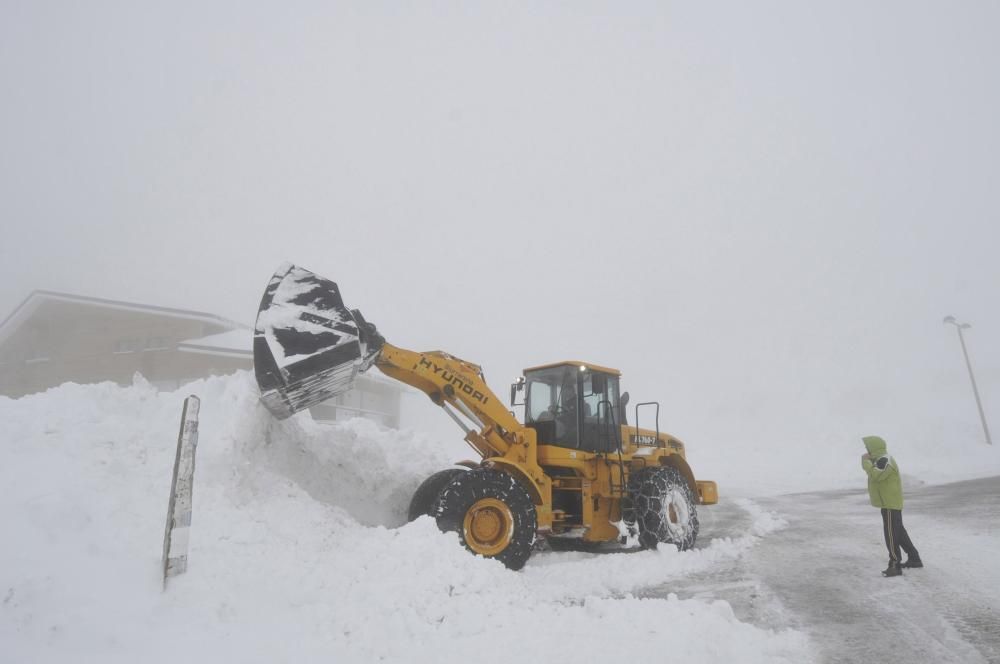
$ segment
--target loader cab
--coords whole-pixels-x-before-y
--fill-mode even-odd
[[[579,362],[565,362],[526,369],[524,373],[525,395],[525,425],[536,430],[539,444],[551,445],[594,452],[606,452],[619,451],[621,447],[621,406],[619,394],[619,371]]]

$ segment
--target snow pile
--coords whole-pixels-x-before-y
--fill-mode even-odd
[[[804,636],[794,631],[772,632],[739,622],[725,601],[635,598],[632,594],[743,555],[777,520],[745,504],[754,516],[752,532],[683,554],[671,549],[628,554],[539,553],[519,574],[465,552],[454,534],[441,534],[429,517],[401,527],[411,492],[425,476],[453,461],[440,446],[417,435],[391,432],[361,420],[326,427],[302,416],[276,423],[258,402],[250,375],[203,380],[175,393],[159,393],[141,381],[131,388],[68,385],[16,401],[0,398],[2,482],[6,490],[0,509],[7,545],[0,550],[0,638],[8,661],[306,661],[507,662],[518,659],[566,662],[594,656],[676,658],[689,661],[802,662],[813,657]],[[189,570],[161,593],[158,568],[173,455],[183,396],[192,391],[202,397],[201,428],[196,472]]]
[[[751,530],[752,535],[762,537],[774,532],[782,529],[788,526],[788,522],[773,511],[765,510],[751,500],[741,498],[734,501],[739,507],[750,514],[753,519]]]

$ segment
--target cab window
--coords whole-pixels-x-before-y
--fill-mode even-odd
[[[568,365],[531,371],[525,374],[526,392],[525,424],[536,430],[539,443],[592,451],[611,451],[620,449],[620,425],[618,377],[590,371],[581,371],[578,366]]]
[[[525,374],[526,394],[525,424],[536,430],[539,443],[574,448],[579,448],[579,424],[577,380],[578,368],[571,366],[535,370]]]

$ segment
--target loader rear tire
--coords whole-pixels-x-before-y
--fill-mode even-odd
[[[422,516],[435,516],[434,511],[440,492],[454,479],[468,471],[451,467],[433,474],[423,481],[415,492],[409,505],[407,521],[411,522]]]
[[[498,560],[511,570],[517,570],[523,567],[531,553],[537,531],[537,514],[530,496],[520,482],[508,473],[496,469],[478,468],[457,475],[440,493],[436,510],[438,527],[445,532],[456,531],[463,545],[473,553]]]
[[[695,543],[699,527],[694,495],[685,478],[677,469],[667,466],[643,469],[633,474],[629,481],[629,498],[630,504],[626,510],[626,522],[633,522],[637,528],[639,542],[644,548],[655,549],[661,543],[672,543],[681,551],[692,548]]]

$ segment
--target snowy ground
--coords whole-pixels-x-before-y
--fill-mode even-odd
[[[357,420],[330,428],[300,416],[278,424],[258,404],[250,375],[244,374],[195,383],[176,393],[159,393],[141,382],[133,387],[68,385],[20,400],[0,399],[0,482],[5,489],[0,509],[6,544],[0,551],[0,641],[5,662],[93,661],[272,661],[405,662],[547,660],[565,663],[586,656],[708,662],[805,662],[828,658],[828,645],[807,609],[781,599],[782,589],[756,566],[786,561],[781,546],[824,527],[791,508],[809,501],[726,499],[719,507],[702,509],[704,528],[699,550],[683,553],[670,550],[624,554],[537,553],[519,574],[467,553],[428,519],[402,526],[412,489],[427,475],[454,462],[454,447]],[[203,398],[189,569],[162,593],[158,569],[173,453],[183,396],[192,391]],[[841,537],[842,547],[865,559],[864,569],[833,568],[826,573],[864,584],[885,581],[864,576],[879,563],[877,522],[871,529],[867,512]],[[930,526],[908,515],[908,524],[932,561],[961,560],[962,550],[939,550],[918,532]],[[746,579],[763,589],[760,610],[746,611]],[[854,510],[861,493],[843,499]],[[970,538],[962,521],[952,528]]]
[[[652,597],[673,593],[684,598],[722,598],[729,602],[738,618],[753,624],[778,629],[793,628],[808,634],[822,661],[843,663],[885,661],[969,664],[1000,661],[1000,532],[994,527],[1000,517],[1000,476],[950,484],[918,487],[908,493],[903,520],[926,565],[891,580],[879,576],[888,555],[882,542],[880,515],[858,491],[817,492],[761,499],[755,509],[779,510],[789,526],[760,542],[750,554],[648,591]],[[747,527],[748,513],[734,505],[722,504],[703,524],[703,534],[710,536]]]

